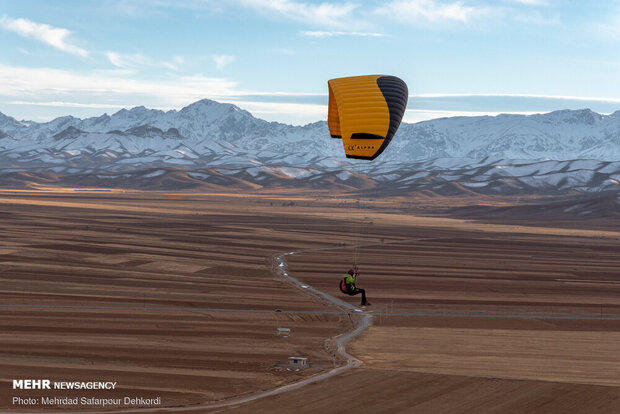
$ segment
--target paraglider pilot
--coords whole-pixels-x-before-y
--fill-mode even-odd
[[[353,296],[358,294],[362,294],[362,300],[360,306],[368,306],[371,304],[367,300],[366,295],[364,289],[357,288],[355,284],[357,282],[357,278],[359,274],[358,270],[352,268],[344,275],[340,283],[340,290],[344,293],[350,296]]]

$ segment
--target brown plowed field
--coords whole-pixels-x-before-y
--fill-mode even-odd
[[[12,396],[161,397],[163,407],[195,406],[270,389],[331,368],[334,362],[324,349],[325,339],[350,328],[349,317],[337,315],[336,309],[293,288],[272,274],[272,255],[295,250],[307,251],[287,257],[290,274],[336,297],[338,277],[358,256],[361,273],[359,286],[367,289],[374,313],[374,325],[347,347],[365,365],[303,388],[241,405],[209,411],[282,413],[511,412],[612,412],[620,406],[620,363],[616,345],[620,339],[620,246],[620,234],[601,230],[558,229],[490,224],[401,214],[383,199],[357,210],[347,207],[347,200],[324,195],[252,195],[55,191],[4,191],[0,199],[0,411],[68,411],[71,407],[14,406]],[[12,390],[13,378],[49,378],[56,381],[117,381],[115,391],[54,391]],[[279,366],[290,356],[309,356],[311,369],[296,371]],[[281,338],[275,335],[277,326],[292,328],[292,337]],[[360,297],[343,299],[356,304]],[[368,246],[352,250],[357,242]]]
[[[243,406],[214,410],[209,412],[244,414],[295,413],[306,414],[350,414],[365,413],[388,414],[476,414],[483,413],[506,414],[554,414],[581,413],[604,414],[615,413],[620,405],[620,388],[613,387],[499,379],[488,377],[477,377],[433,374],[385,369],[366,369],[352,369],[341,375],[333,377],[294,393],[288,393],[266,398]]]

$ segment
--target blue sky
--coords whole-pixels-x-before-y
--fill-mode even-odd
[[[409,84],[410,98],[405,120],[411,122],[445,116],[508,113],[534,113],[562,109],[590,108],[604,114],[620,109],[620,1],[516,0],[356,0],[319,2],[295,0],[194,0],[76,1],[0,0],[0,112],[22,119],[45,121],[62,115],[95,116],[141,105],[162,109],[178,109],[202,98],[234,103],[263,119],[301,125],[326,118],[327,80],[334,77],[379,73],[399,76]]]

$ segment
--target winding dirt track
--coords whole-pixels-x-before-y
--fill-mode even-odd
[[[620,364],[616,350],[620,325],[619,233],[594,230],[529,228],[498,224],[486,225],[458,220],[415,217],[376,205],[372,220],[344,213],[340,200],[303,194],[246,196],[148,193],[87,193],[57,192],[5,192],[0,200],[0,410],[45,412],[76,410],[72,407],[12,407],[11,378],[51,378],[57,380],[111,380],[119,382],[119,392],[98,392],[96,396],[160,396],[169,411],[338,413],[469,412],[610,413],[620,405]],[[353,220],[364,229],[360,285],[368,290],[375,322],[348,346],[350,354],[364,363],[346,371],[344,358],[325,352],[325,339],[351,330],[351,322],[320,292],[337,296],[337,275],[350,266],[352,258],[348,233]],[[312,296],[272,276],[274,254],[297,251],[287,257],[287,270],[298,282],[316,289]],[[281,365],[290,356],[309,356],[312,368],[295,372]],[[300,382],[315,376],[307,385],[252,401],[245,398]],[[290,338],[275,337],[276,326],[291,327]],[[153,411],[159,407],[131,406],[122,409]],[[40,396],[38,392],[22,390],[20,396]],[[359,298],[344,298],[345,303],[357,303]],[[321,376],[337,368],[337,375]],[[99,411],[98,406],[79,411]]]
[[[331,342],[339,356],[345,361],[345,365],[334,368],[330,370],[293,383],[270,390],[240,398],[233,398],[217,403],[211,403],[189,407],[182,407],[154,409],[150,408],[124,409],[114,411],[122,413],[159,412],[192,412],[224,408],[253,402],[265,398],[274,396],[288,392],[292,392],[301,388],[327,379],[353,368],[361,367],[362,362],[347,352],[345,348],[346,344],[372,325],[372,314],[304,284],[290,275],[287,270],[285,257],[298,252],[288,252],[276,256],[274,271],[274,276],[281,277],[288,283],[295,286],[306,294],[316,296],[333,304],[341,313],[350,316],[353,312],[354,330],[337,335],[326,342],[326,349],[329,353],[327,342]],[[105,411],[86,411],[91,414],[105,413]],[[262,312],[260,311],[247,311],[251,312]],[[300,313],[293,311],[289,313]]]

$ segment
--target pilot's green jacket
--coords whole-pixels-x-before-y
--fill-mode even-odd
[[[356,288],[355,284],[357,280],[357,276],[352,276],[349,274],[344,274],[343,277],[347,286],[347,290],[350,291],[355,291]]]

